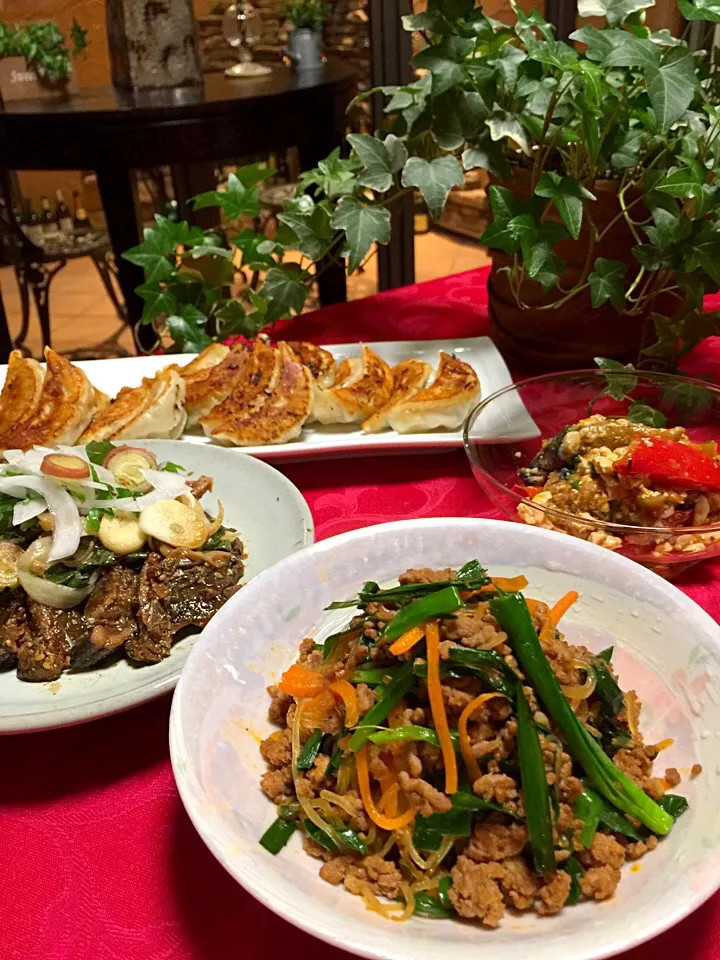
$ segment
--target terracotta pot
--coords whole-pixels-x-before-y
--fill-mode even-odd
[[[67,95],[76,91],[76,86],[72,73],[68,77],[58,81],[52,81],[45,77],[38,74],[36,70],[28,68],[23,57],[0,58],[0,100],[7,102],[22,99],[40,97]]]
[[[489,308],[493,337],[507,358],[517,367],[535,371],[580,368],[593,365],[593,357],[602,356],[627,362],[637,359],[646,325],[652,312],[670,312],[676,302],[654,303],[644,316],[629,317],[618,313],[609,302],[598,308],[592,308],[589,290],[583,291],[556,309],[537,309],[560,299],[563,294],[556,288],[545,293],[538,282],[529,279],[522,283],[520,297],[524,308],[518,306],[511,291],[507,273],[500,270],[512,264],[512,257],[500,251],[491,251],[492,267],[489,282]],[[635,241],[623,218],[618,220],[592,250],[592,259],[603,258],[622,260],[628,265],[628,276],[633,276],[639,266],[631,254]],[[588,251],[589,233],[585,221],[579,239],[562,241],[555,246],[556,254],[568,265],[560,283],[565,290],[570,289],[582,275]],[[620,212],[616,181],[597,181],[592,191],[598,199],[590,205],[594,222],[600,233]],[[511,181],[502,184],[521,196],[530,196],[530,173],[518,168]],[[643,219],[643,207],[639,205],[632,210],[637,219]]]

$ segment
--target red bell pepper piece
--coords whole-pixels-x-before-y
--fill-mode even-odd
[[[657,437],[643,437],[633,442],[624,456],[614,464],[614,471],[620,475],[647,475],[650,480],[664,486],[685,490],[720,491],[720,462],[707,455],[690,445]]]

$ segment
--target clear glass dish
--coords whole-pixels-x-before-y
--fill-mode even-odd
[[[720,389],[709,383],[680,376],[650,372],[631,373],[594,369],[544,375],[517,382],[485,398],[470,414],[464,427],[464,444],[474,475],[484,491],[509,519],[563,532],[614,550],[671,579],[692,563],[720,554],[720,522],[696,526],[638,526],[584,517],[531,500],[518,474],[520,468],[528,466],[541,447],[542,441],[554,437],[564,428],[586,418],[590,412],[608,417],[624,417],[633,403],[650,406],[666,415],[668,427],[683,426],[694,442],[720,441]],[[520,402],[537,426],[537,432],[529,430],[526,420],[518,415]],[[612,386],[615,397],[601,394]]]

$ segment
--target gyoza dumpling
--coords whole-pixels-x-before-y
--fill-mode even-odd
[[[386,404],[391,394],[393,386],[393,377],[391,369],[388,364],[369,348],[362,345],[362,360],[345,360],[338,367],[335,383],[332,387],[325,389],[316,384],[310,420],[316,420],[324,424],[358,422],[364,420]]]
[[[440,428],[451,430],[456,429],[462,424],[480,395],[481,388],[479,378],[471,366],[442,351],[437,374],[430,385],[405,401],[394,406],[388,417],[389,425],[398,433],[424,432]]]

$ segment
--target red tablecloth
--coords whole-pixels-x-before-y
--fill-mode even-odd
[[[185,814],[175,789],[167,751],[169,696],[133,711],[72,729],[0,739],[0,960],[225,960],[235,957],[281,960],[312,955],[317,960],[339,960],[348,955],[317,942],[277,918],[236,885],[203,846]],[[307,498],[314,515],[318,539],[363,526],[412,516],[499,516],[470,475],[462,451],[449,453],[331,461],[282,467]],[[476,272],[407,288],[299,318],[291,325],[293,333],[326,342],[472,336],[486,332],[485,274]],[[657,940],[624,955],[624,960],[682,957],[686,960],[720,960],[720,900],[717,896],[687,920]],[[719,562],[701,565],[679,586],[720,619]]]

